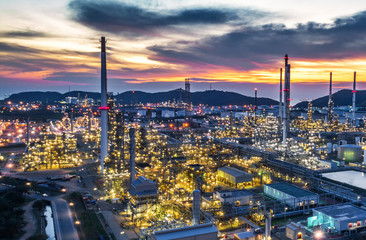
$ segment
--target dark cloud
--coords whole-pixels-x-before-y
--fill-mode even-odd
[[[6,43],[2,42],[0,42],[0,50],[1,52],[20,53],[32,53],[39,52],[39,50],[32,48],[27,47],[15,44]]]
[[[49,35],[45,33],[31,30],[25,30],[23,31],[14,31],[4,32],[0,33],[0,36],[5,37],[11,37],[20,38],[18,37],[27,38],[46,37],[50,36]]]
[[[135,33],[143,35],[153,32],[157,29],[178,25],[205,24],[223,24],[243,18],[243,19],[256,18],[265,15],[261,12],[247,9],[242,11],[227,9],[204,8],[194,9],[187,9],[165,12],[152,12],[136,6],[128,5],[125,3],[113,1],[72,0],[69,5],[73,15],[73,19],[83,24],[98,30],[115,33]]]
[[[203,64],[208,64],[225,66],[243,70],[262,68],[264,64],[271,64],[281,58],[284,54],[288,53],[290,57],[320,59],[341,59],[362,56],[366,55],[366,11],[357,14],[351,17],[337,19],[331,24],[322,24],[311,22],[304,24],[299,24],[294,28],[287,28],[282,24],[271,24],[255,27],[246,27],[218,37],[211,37],[190,45],[177,49],[175,45],[165,46],[153,46],[148,49],[154,53],[149,59],[166,62],[170,62],[190,65]]]
[[[176,70],[167,68],[152,68],[140,70],[135,69],[131,68],[121,68],[122,72],[118,71],[123,75],[128,75],[126,76],[132,75],[138,77],[142,77],[152,75],[154,75],[169,74],[176,73]]]
[[[68,72],[54,72],[49,76],[43,79],[45,80],[58,81],[66,81],[74,83],[94,85],[96,85],[99,83],[99,79],[98,74],[90,73],[69,72]]]

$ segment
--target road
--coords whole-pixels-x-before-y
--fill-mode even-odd
[[[107,222],[109,226],[110,229],[112,230],[113,234],[117,240],[129,240],[129,239],[124,232],[124,231],[120,226],[112,211],[102,211],[103,216]]]
[[[74,224],[70,208],[69,209],[68,203],[64,200],[60,198],[54,198],[51,200],[53,211],[54,209],[54,216],[56,231],[57,236],[61,236],[56,239],[63,240],[79,240],[79,236]]]
[[[63,199],[62,198],[62,194],[61,196],[53,197],[46,197],[36,194],[32,194],[30,197],[37,199],[42,199],[50,201],[52,206],[54,223],[55,223],[55,229],[56,235],[58,240],[79,240],[79,236],[77,231],[75,227],[71,212],[71,211],[67,202]]]

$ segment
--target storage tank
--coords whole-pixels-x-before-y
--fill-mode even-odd
[[[327,144],[327,152],[328,154],[332,152],[332,144],[333,143],[329,142]]]
[[[350,162],[359,161],[362,159],[362,147],[357,145],[354,145],[348,144],[346,145],[342,145],[338,147],[338,159],[346,161],[352,161]]]

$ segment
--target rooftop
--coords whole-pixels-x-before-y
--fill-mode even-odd
[[[244,196],[252,196],[256,194],[248,190],[240,190],[234,191],[224,190],[219,192],[220,194],[225,193],[230,193],[233,195],[229,196],[224,196],[223,198],[239,197]]]
[[[229,174],[235,177],[240,177],[244,175],[253,175],[251,174],[246,172],[232,167],[225,166],[225,167],[220,168],[219,170],[227,173],[228,174]]]
[[[186,238],[199,235],[208,234],[213,234],[218,232],[217,228],[211,223],[207,223],[207,224],[196,225],[180,228],[165,230],[154,232],[153,234],[157,240],[170,240]]]
[[[366,216],[366,210],[360,208],[353,205],[337,205],[333,206],[329,206],[317,209],[315,210],[321,213],[329,216],[335,219],[344,220],[355,218],[365,218]]]
[[[292,196],[297,197],[303,197],[307,196],[316,195],[316,194],[312,192],[301,188],[290,184],[285,182],[281,182],[279,183],[268,184],[264,185],[273,188],[277,190],[285,193]]]

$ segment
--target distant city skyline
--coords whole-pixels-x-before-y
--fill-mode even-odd
[[[226,1],[176,1],[172,0],[160,1],[150,0],[126,1],[61,0],[57,1],[36,0],[0,1],[0,81],[1,85],[0,98],[4,98],[5,94],[36,90],[67,92],[71,85],[71,90],[100,91],[100,76],[99,39],[102,35],[107,37],[108,90],[116,93],[131,90],[151,92],[165,91],[184,87],[184,78],[191,78],[191,91],[200,91],[209,89],[212,82],[212,89],[237,92],[249,96],[254,96],[254,88],[257,87],[259,96],[278,99],[279,68],[283,66],[283,57],[287,52],[290,58],[292,90],[291,97],[294,104],[305,99],[313,99],[326,95],[328,91],[329,72],[333,71],[334,92],[343,88],[350,89],[352,85],[353,71],[357,71],[357,88],[361,90],[366,88],[366,43],[365,39],[366,21],[366,2],[358,0],[342,1],[327,0],[319,1],[314,0],[298,2],[283,0],[274,2],[269,0],[252,1],[248,2],[236,0]]]

